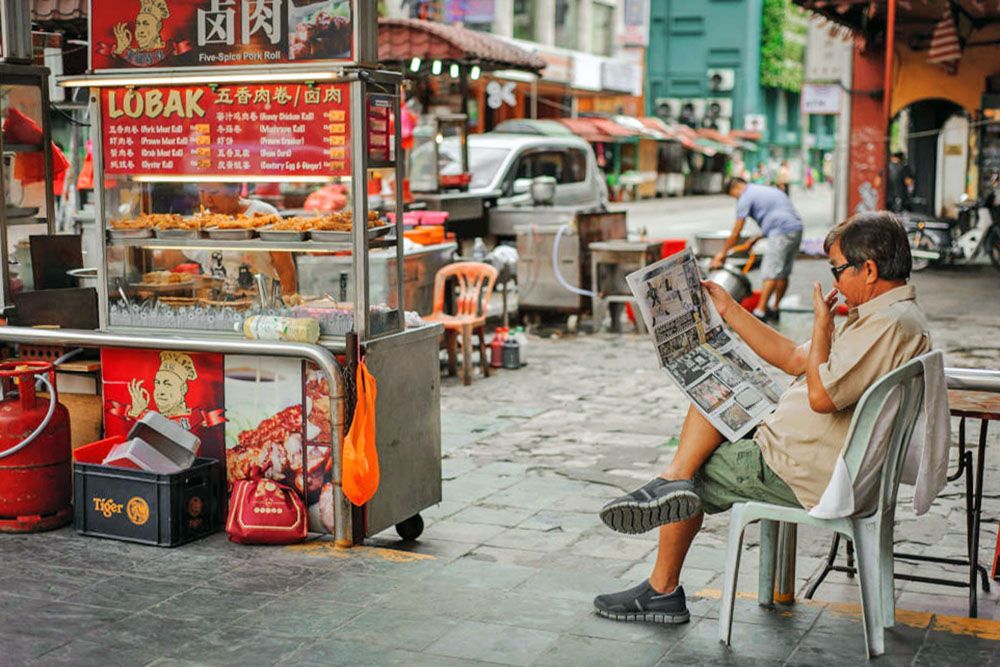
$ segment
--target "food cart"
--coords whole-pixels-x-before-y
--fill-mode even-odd
[[[402,200],[399,125],[400,75],[376,69],[376,10],[371,3],[336,0],[278,3],[210,3],[194,0],[144,4],[140,7],[91,1],[91,68],[87,75],[61,82],[91,89],[97,226],[101,237],[98,282],[102,364],[106,432],[121,430],[145,408],[179,414],[202,438],[203,454],[224,460],[229,483],[245,477],[260,460],[272,462],[265,475],[299,489],[309,505],[311,530],[335,533],[340,544],[348,545],[395,525],[401,536],[414,539],[422,528],[419,511],[441,500],[438,325],[405,325],[402,216],[389,216]],[[353,412],[354,372],[362,359],[377,381],[376,428],[381,479],[377,494],[362,508],[344,501],[339,479],[342,436]],[[292,182],[319,188],[334,182],[347,186],[348,202],[343,210],[323,215],[285,217],[253,199],[246,185]],[[255,315],[314,319],[321,330],[318,346],[243,340],[247,319]],[[392,279],[371,279],[375,256],[382,272],[393,271]],[[161,374],[182,379],[175,387],[160,382]],[[368,188],[379,181],[392,181],[394,190]]]

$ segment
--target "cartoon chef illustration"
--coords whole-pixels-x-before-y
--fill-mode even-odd
[[[159,63],[172,52],[162,37],[163,22],[171,15],[166,0],[140,0],[138,10],[131,30],[127,22],[121,22],[115,25],[113,30],[116,42],[113,53],[133,65],[140,66],[151,66]]]
[[[156,410],[163,415],[176,421],[186,428],[191,428],[189,417],[192,411],[187,404],[188,382],[196,380],[198,375],[194,362],[187,353],[163,350],[160,354],[160,365],[154,377],[153,386],[153,398]],[[130,418],[137,419],[148,411],[150,404],[150,394],[143,386],[144,380],[134,378],[127,384],[131,402],[127,413]]]

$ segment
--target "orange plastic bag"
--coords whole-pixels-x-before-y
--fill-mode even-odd
[[[356,506],[362,505],[372,498],[377,490],[379,482],[379,468],[375,437],[375,411],[377,392],[376,382],[363,361],[358,366],[356,377],[357,391],[357,400],[352,423],[344,442],[342,457],[342,485],[345,496]]]

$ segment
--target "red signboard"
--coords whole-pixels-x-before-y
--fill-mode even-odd
[[[135,1],[92,0],[90,14],[91,36],[91,67],[94,71],[113,69],[273,65],[324,60],[351,61],[353,56],[352,0],[139,0]]]
[[[107,174],[246,177],[295,176],[346,176],[350,174],[349,130],[350,126],[348,84],[272,84],[217,86],[148,86],[136,88],[104,88],[101,92],[104,167]]]

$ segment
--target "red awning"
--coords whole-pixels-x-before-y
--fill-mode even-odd
[[[470,30],[457,25],[450,25],[416,19],[397,19],[381,18],[379,22],[379,58],[382,63],[405,63],[416,57],[424,61],[433,60],[478,64],[483,70],[514,69],[538,72],[545,68],[546,62],[538,56],[486,33]]]
[[[33,21],[73,20],[86,18],[88,14],[88,0],[31,0],[31,17]]]
[[[754,142],[759,141],[763,138],[762,133],[750,130],[732,130],[729,135],[738,139]]]
[[[620,139],[624,139],[643,136],[641,132],[624,126],[610,119],[597,117],[589,117],[584,120],[590,121],[597,130],[612,137]]]
[[[575,134],[592,143],[605,143],[615,141],[614,137],[598,129],[591,121],[595,119],[589,118],[562,118],[557,120],[563,124]]]

